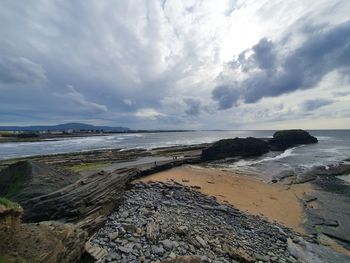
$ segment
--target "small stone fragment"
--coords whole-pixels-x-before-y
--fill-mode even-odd
[[[166,250],[170,250],[172,249],[174,245],[172,241],[168,239],[166,239],[160,242],[164,247]]]
[[[207,246],[207,242],[202,238],[200,236],[196,236],[196,239],[203,248],[205,248]]]
[[[118,237],[118,232],[114,232],[109,234],[109,238],[112,242],[113,241]]]
[[[159,233],[159,225],[156,223],[152,221],[153,222],[149,222],[146,227],[146,236],[150,241],[154,242],[158,239]]]

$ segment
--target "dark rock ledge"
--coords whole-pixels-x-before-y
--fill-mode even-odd
[[[236,156],[244,157],[259,156],[266,153],[270,150],[275,151],[283,151],[291,147],[302,144],[310,144],[318,142],[317,138],[313,137],[307,132],[303,130],[286,130],[275,132],[272,139],[261,139],[249,137],[250,138],[244,138],[224,139],[214,143],[202,151],[201,160],[204,161],[216,160],[225,158],[230,157],[238,157]]]
[[[296,129],[294,130],[288,130],[278,131],[274,133],[273,138],[268,141],[271,150],[282,151],[294,146],[304,144],[313,144],[318,142],[317,138],[313,136],[312,136],[306,131],[300,129]]]
[[[249,137],[251,138],[244,138],[226,139],[220,140],[202,151],[201,159],[204,161],[215,160],[230,157],[243,156],[241,157],[257,156],[261,155],[269,151],[269,147],[267,142],[260,139]]]

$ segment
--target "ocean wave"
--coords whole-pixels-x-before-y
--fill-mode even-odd
[[[234,167],[249,166],[265,162],[271,162],[289,157],[295,155],[294,150],[300,147],[302,147],[302,145],[300,145],[286,150],[280,154],[276,156],[272,157],[266,157],[262,159],[258,160],[243,160],[245,159],[240,160],[229,166],[230,167]]]
[[[317,139],[320,140],[334,140],[334,137],[328,136],[317,136]]]
[[[121,136],[126,137],[132,137],[143,138],[146,136],[144,134],[140,134],[136,133],[137,134],[126,134]]]
[[[350,174],[345,175],[338,176],[336,177],[344,181],[349,184],[350,184]]]
[[[236,162],[233,164],[227,166],[231,168],[239,167],[250,166],[255,164],[259,162],[260,161],[244,160],[240,160]]]
[[[295,149],[302,147],[304,145],[299,145],[301,146],[297,146],[286,150],[282,153],[274,157],[268,157],[261,160],[260,162],[271,161],[273,161],[286,158],[290,156],[295,155],[295,153],[293,153]]]

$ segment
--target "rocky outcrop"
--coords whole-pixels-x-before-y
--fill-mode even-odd
[[[230,157],[241,156],[245,157],[250,156],[258,156],[263,154],[269,151],[269,147],[267,142],[263,140],[255,138],[250,137],[246,138],[224,139],[219,141],[215,143],[211,146],[203,150],[201,157],[202,161],[214,160],[219,159]]]
[[[108,173],[103,171],[83,178],[74,183],[69,185],[54,192],[24,201],[23,205],[26,209],[23,218],[24,222],[37,222],[49,220],[58,220],[68,222],[76,222],[81,228],[85,229],[89,232],[92,232],[105,222],[108,215],[118,203],[123,194],[126,184],[135,171],[126,169]]]
[[[310,144],[317,143],[318,141],[316,137],[312,136],[306,131],[300,129],[296,129],[294,130],[284,130],[275,132],[272,139],[270,139],[268,143],[269,143],[270,149],[276,151],[282,151],[286,150],[286,149],[297,145],[306,144]]]
[[[347,185],[337,183],[337,181],[343,182],[341,180],[336,178],[336,176],[346,175],[350,173],[350,164],[342,162],[339,163],[326,165],[315,166],[302,172],[289,172],[284,175],[279,175],[273,178],[274,182],[280,181],[284,184],[299,184],[303,183],[317,180],[317,184],[322,187],[324,186],[327,190],[335,193],[344,194],[343,188]],[[344,195],[347,195],[347,192],[346,190]],[[348,194],[350,197],[350,192]]]
[[[38,162],[26,161],[16,163],[1,171],[0,176],[0,196],[11,196],[11,199],[16,201],[24,208],[23,221],[27,223],[51,220],[56,220],[79,223],[82,228],[92,231],[100,226],[118,202],[122,195],[127,183],[137,172],[135,169],[124,169],[108,173],[103,171],[88,176],[84,176],[77,180],[78,175],[61,170],[49,165]]]
[[[229,157],[234,157],[239,156],[243,157],[258,156],[268,152],[270,150],[278,151],[282,151],[286,149],[297,145],[304,144],[316,143],[318,142],[317,138],[313,137],[307,132],[303,130],[285,130],[275,132],[272,139],[268,140],[253,138],[252,137],[246,138],[224,139],[216,142],[207,148],[202,150],[201,159],[203,161],[217,160]]]
[[[61,171],[57,168],[47,164],[29,161],[16,163],[11,165],[0,173],[0,195],[10,195],[21,204],[24,209],[23,221],[27,223],[51,220],[59,220],[65,222],[73,222],[79,224],[80,227],[91,233],[104,223],[108,215],[118,203],[122,196],[128,182],[133,179],[187,163],[195,163],[200,160],[197,158],[184,158],[184,159],[145,165],[141,167],[137,167],[121,169],[110,172],[103,171],[89,175],[83,176],[78,180],[76,174],[65,171]]]
[[[77,181],[69,184],[60,182],[66,175],[58,172],[52,167],[42,163],[20,162],[9,167],[3,171],[1,180],[4,184],[1,189],[5,194],[14,196],[24,208],[23,221],[27,223],[35,222],[39,224],[26,224],[20,225],[20,220],[16,220],[23,213],[16,214],[10,209],[3,209],[0,204],[0,227],[6,227],[5,231],[0,230],[2,243],[0,247],[0,255],[9,260],[16,260],[20,262],[78,262],[85,249],[86,238],[101,226],[118,203],[122,196],[127,183],[138,171],[134,169],[123,169],[109,173],[102,171],[98,173],[83,177]],[[21,235],[26,236],[26,232],[30,232],[29,237],[22,240]],[[42,221],[57,220],[61,222],[51,221],[49,224]],[[48,192],[46,186],[53,191]],[[75,224],[66,224],[62,222],[69,222]],[[56,180],[58,185],[53,185]]]
[[[0,172],[0,196],[4,196],[22,204],[29,199],[48,194],[55,191],[76,181],[78,178],[76,174],[55,168],[44,163],[31,161],[21,161],[11,165]]]

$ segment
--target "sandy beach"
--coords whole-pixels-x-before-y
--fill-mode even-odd
[[[173,181],[188,186],[199,186],[198,191],[210,196],[215,196],[219,202],[226,202],[245,212],[266,217],[271,222],[276,221],[299,232],[304,232],[301,226],[303,219],[303,210],[302,205],[299,199],[303,194],[312,191],[311,186],[308,184],[286,186],[277,184],[267,184],[255,178],[251,177],[234,174],[233,172],[223,171],[219,169],[205,168],[197,166],[183,166],[163,172],[157,173],[141,179],[140,181],[146,182],[153,181],[168,182]]]

